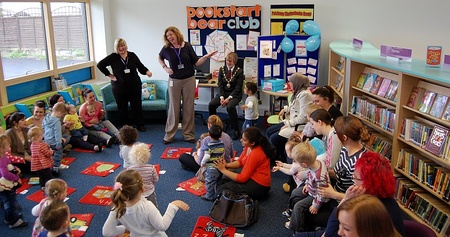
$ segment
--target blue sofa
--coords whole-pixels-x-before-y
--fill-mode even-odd
[[[167,119],[167,112],[169,103],[168,86],[168,82],[165,80],[142,80],[143,84],[145,82],[148,84],[155,84],[156,88],[156,100],[142,100],[143,113],[144,120],[157,119]],[[103,106],[106,112],[106,119],[113,121],[118,121],[118,110],[116,102],[112,92],[112,87],[110,83],[109,83],[100,89],[101,94],[103,98]],[[131,111],[131,106],[129,105],[127,110]]]

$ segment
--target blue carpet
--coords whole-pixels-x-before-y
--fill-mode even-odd
[[[182,200],[189,204],[191,208],[187,212],[179,211],[166,233],[170,236],[182,237],[189,236],[196,222],[198,216],[207,216],[212,203],[201,199],[187,192],[176,191],[177,184],[192,177],[194,173],[182,169],[178,160],[162,159],[160,157],[167,146],[162,143],[164,132],[164,123],[152,121],[146,124],[147,132],[139,134],[139,141],[153,144],[151,164],[161,164],[161,169],[168,171],[160,176],[160,180],[156,185],[156,194],[160,210],[163,214],[169,202],[176,199]],[[71,209],[71,213],[94,213],[93,219],[85,236],[102,236],[101,231],[104,222],[108,215],[110,207],[82,204],[78,202],[82,197],[96,185],[112,186],[114,178],[123,168],[121,167],[114,173],[106,177],[88,176],[79,173],[96,161],[105,161],[123,164],[118,154],[119,150],[118,144],[99,153],[86,153],[70,151],[66,157],[76,157],[75,161],[71,164],[69,169],[63,171],[61,177],[67,182],[69,186],[77,189],[75,193],[71,194],[67,203]],[[248,228],[238,228],[236,233],[243,233],[246,237],[259,236],[291,236],[291,232],[284,227],[285,219],[280,213],[286,209],[289,196],[282,189],[282,184],[288,180],[287,176],[278,172],[272,175],[272,184],[268,199],[259,202],[260,206],[259,221]],[[26,199],[26,197],[38,190],[38,186],[32,186],[27,194],[18,196],[18,200],[23,208],[22,212],[25,220],[30,222],[28,227],[12,230],[0,221],[0,230],[3,236],[30,236],[35,218],[31,214],[31,210],[35,203]],[[170,146],[181,147],[192,147],[194,145],[183,141],[180,129]],[[206,126],[202,125],[200,121],[196,119],[196,137],[207,130]],[[242,147],[239,141],[234,141],[234,147],[240,155]],[[0,211],[0,220],[4,219],[3,211]],[[229,133],[233,132],[230,128]]]

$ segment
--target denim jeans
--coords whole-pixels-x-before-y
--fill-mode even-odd
[[[246,119],[243,124],[242,128],[243,132],[246,128],[250,127],[258,125],[257,124],[257,120],[248,120]]]
[[[17,205],[15,189],[10,191],[6,190],[1,192],[0,193],[0,199],[3,203],[4,215],[5,220],[9,225],[13,225],[14,224],[20,219],[17,210]]]
[[[60,166],[63,155],[63,149],[62,144],[57,144],[59,145],[50,145],[51,148],[54,152],[53,157],[54,163],[54,167],[58,167]],[[59,147],[59,149],[56,148]]]
[[[207,167],[205,176],[205,180],[206,192],[205,196],[207,199],[211,199],[215,198],[216,195],[217,183],[222,173],[215,168],[213,167]]]

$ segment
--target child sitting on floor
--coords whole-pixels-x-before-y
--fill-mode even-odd
[[[39,178],[39,183],[41,188],[43,188],[48,180],[52,179],[52,170],[54,162],[52,158],[53,152],[49,145],[44,142],[43,137],[44,132],[42,128],[35,126],[28,131],[28,136],[32,143],[30,147],[31,153],[31,171],[35,171]]]
[[[96,109],[95,105],[87,105],[86,110],[85,118],[85,122],[84,124],[86,128],[91,130],[104,132],[111,136],[111,137],[115,137],[115,134],[108,130],[108,128],[107,128],[100,123],[101,121],[96,113]]]
[[[70,104],[71,105],[66,105],[67,113],[64,117],[64,118],[63,122],[71,125],[68,128],[72,136],[75,137],[81,138],[85,141],[87,141],[88,136],[89,132],[83,125],[80,120],[80,118],[78,114],[77,113],[76,108],[75,106]]]
[[[136,142],[138,138],[138,133],[137,129],[133,128],[134,127],[128,125],[124,125],[119,131],[119,133],[118,138],[121,144],[119,147],[119,155],[123,160],[123,166],[125,169],[131,166],[132,164],[131,160],[129,156],[129,153],[132,147]]]
[[[51,237],[55,236],[60,237],[70,237],[74,236],[70,232],[70,211],[68,206],[65,202],[61,201],[56,201],[58,202],[53,202],[44,208],[43,208],[40,219],[42,224],[45,229],[39,234],[39,237]]]

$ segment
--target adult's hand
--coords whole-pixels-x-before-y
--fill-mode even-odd
[[[341,201],[341,203],[344,203],[342,202],[351,198],[359,196],[365,193],[366,190],[364,186],[352,185],[346,191],[344,197]]]
[[[107,76],[112,80],[110,81],[117,81],[117,80],[114,74],[111,74]]]
[[[230,100],[229,98],[228,98],[224,99],[226,100],[222,100],[224,101],[220,104],[225,107],[225,105],[226,107]]]
[[[215,161],[214,160],[214,164],[215,168],[216,168],[221,172],[223,173],[224,170],[226,170],[226,161],[224,159],[220,159]]]
[[[152,72],[148,70],[146,73],[146,74],[148,77],[152,77]]]
[[[326,187],[319,187],[318,192],[318,194],[322,197],[326,198],[330,198],[334,199],[334,197],[337,192],[334,190],[332,186],[328,184]]]
[[[174,74],[173,73],[173,70],[172,69],[168,67],[164,67],[164,70],[170,75]]]
[[[280,121],[284,120],[283,119],[284,114],[284,112],[285,114],[284,109],[281,109],[278,115],[279,122]]]

